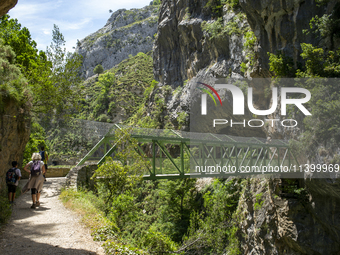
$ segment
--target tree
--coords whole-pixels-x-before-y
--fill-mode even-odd
[[[7,45],[7,46],[3,45],[3,41],[0,39],[0,108],[3,109],[4,100],[10,98],[19,104],[23,104],[28,94],[27,87],[27,81],[24,76],[21,72],[19,68],[15,65],[15,54],[11,47]]]
[[[93,71],[94,73],[99,75],[100,74],[104,72],[104,69],[102,65],[100,64],[98,64],[94,69]]]
[[[55,112],[59,113],[64,111],[72,105],[76,105],[75,102],[78,95],[77,88],[80,81],[78,74],[81,63],[81,59],[79,55],[68,53],[61,47],[65,45],[64,38],[56,25],[53,34],[53,41],[46,53],[42,51],[38,51],[36,42],[31,37],[29,30],[20,24],[17,19],[10,19],[9,15],[4,15],[0,20],[0,37],[3,41],[4,45],[10,45],[15,54],[15,62],[27,80],[29,88],[32,92],[32,111],[34,115],[43,113],[50,116]]]
[[[81,57],[79,54],[67,52],[65,46],[65,42],[64,37],[60,31],[58,26],[54,24],[54,28],[52,32],[52,40],[51,44],[46,50],[47,59],[52,63],[50,78],[45,82],[49,82],[51,90],[48,99],[56,103],[54,109],[57,114],[68,114],[77,107],[79,96],[78,90],[81,80],[79,76],[79,71],[81,64]]]

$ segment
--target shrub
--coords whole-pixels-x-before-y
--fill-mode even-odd
[[[104,69],[102,65],[100,64],[99,64],[94,68],[93,73],[98,74],[98,75],[104,72]]]

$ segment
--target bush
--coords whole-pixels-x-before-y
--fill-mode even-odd
[[[99,64],[94,68],[93,73],[98,74],[98,75],[104,72],[104,69],[102,65],[100,64]]]

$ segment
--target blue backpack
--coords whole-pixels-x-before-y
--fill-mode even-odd
[[[40,173],[40,161],[36,160],[37,161],[33,161],[31,168],[31,176],[38,176]]]
[[[41,160],[44,161],[45,159],[45,151],[40,151],[39,153],[41,156]]]
[[[15,185],[16,182],[18,178],[17,174],[15,172],[16,168],[12,168],[8,170],[6,174],[6,183],[9,185]]]

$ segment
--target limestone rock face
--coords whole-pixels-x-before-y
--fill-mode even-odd
[[[156,80],[163,84],[167,84],[173,87],[182,86],[184,81],[192,78],[197,75],[200,70],[206,68],[206,73],[213,73],[218,76],[225,77],[234,73],[240,73],[240,65],[244,59],[242,53],[243,39],[242,35],[226,35],[214,38],[209,37],[206,31],[202,31],[202,22],[214,23],[214,20],[209,12],[205,8],[208,1],[204,0],[195,1],[193,0],[182,0],[176,1],[166,0],[161,3],[158,31],[154,46],[154,73]],[[236,14],[232,11],[224,8],[223,13],[223,17],[224,23],[231,21]],[[237,26],[240,28],[249,26],[245,19],[239,20]]]
[[[0,115],[0,174],[2,182],[0,184],[0,190],[4,187],[5,183],[5,175],[7,171],[11,166],[11,161],[18,161],[18,165],[21,170],[23,154],[27,141],[28,143],[30,132],[30,119],[27,108],[26,109],[18,107],[15,103],[10,101],[5,103],[4,109]]]
[[[321,180],[308,180],[304,183],[309,195],[292,196],[292,193],[288,199],[279,195],[278,188],[280,180],[258,179],[249,179],[249,184],[241,198],[238,209],[240,213],[241,246],[244,254],[289,254],[293,255],[312,254],[338,254],[340,247],[340,240],[339,233],[340,221],[338,216],[340,209],[339,205],[340,199],[339,195],[340,187],[339,181]]]
[[[269,77],[269,63],[268,52],[273,53],[280,52],[292,58],[296,65],[298,61],[302,60],[300,56],[301,52],[300,44],[304,42],[317,45],[321,43],[320,38],[311,33],[309,34],[304,33],[304,30],[308,29],[310,20],[316,15],[320,17],[324,14],[330,14],[339,0],[328,1],[328,5],[319,5],[313,0],[295,0],[279,1],[271,0],[267,1],[259,0],[240,0],[240,4],[243,10],[247,14],[247,19],[251,27],[259,41],[259,46],[258,61],[259,65],[257,71],[253,76]]]
[[[130,55],[135,55],[139,52],[148,53],[152,48],[154,36],[157,30],[157,22],[158,6],[147,6],[140,9],[133,9],[129,10],[121,9],[113,13],[103,28],[85,38],[77,43],[76,52],[83,56],[83,62],[81,70],[81,75],[85,78],[91,77],[93,74],[93,70],[96,65],[101,64],[105,70],[112,68]]]
[[[17,4],[18,0],[2,0],[0,4],[0,17],[4,15]]]

